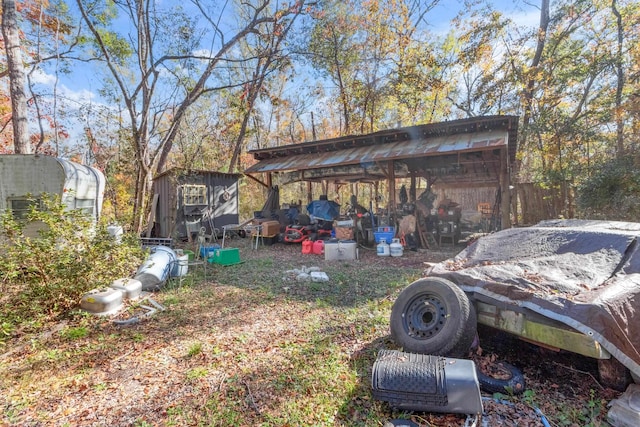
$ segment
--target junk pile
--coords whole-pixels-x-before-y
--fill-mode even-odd
[[[170,278],[183,276],[187,274],[188,268],[188,254],[177,253],[171,248],[159,245],[150,247],[148,257],[138,269],[133,278],[121,278],[113,281],[110,287],[92,290],[82,296],[80,304],[81,309],[97,315],[110,315],[118,312],[126,301],[132,301],[142,298],[142,291],[155,291],[161,289]],[[149,307],[149,311],[153,313],[159,309],[157,303],[151,302],[155,307]]]
[[[283,281],[289,281],[294,280],[300,282],[312,281],[313,282],[328,282],[330,277],[318,267],[308,267],[304,266],[299,269],[294,269],[285,271],[285,277],[283,277]]]

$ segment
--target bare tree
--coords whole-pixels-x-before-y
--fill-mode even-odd
[[[114,30],[101,24],[105,6],[99,3],[77,0],[78,7],[93,37],[101,58],[105,62],[119,98],[126,107],[135,157],[137,175],[133,219],[134,230],[141,230],[148,203],[153,174],[163,170],[186,112],[202,95],[245,85],[247,81],[231,81],[222,77],[227,75],[226,69],[259,60],[262,56],[274,55],[272,51],[260,52],[257,57],[237,57],[241,43],[254,43],[258,39],[277,37],[276,32],[304,11],[305,1],[300,0],[284,6],[272,0],[260,0],[244,1],[236,5],[243,20],[237,28],[231,31],[220,23],[228,24],[231,11],[225,10],[226,2],[221,10],[210,11],[205,3],[197,0],[191,2],[199,11],[198,19],[205,22],[207,28],[178,9],[162,11],[161,4],[153,1],[133,0],[116,1],[115,5],[129,20],[134,32],[120,38]],[[207,48],[201,46],[205,34],[210,35]],[[258,74],[250,83],[255,84],[261,81]]]
[[[25,74],[20,43],[19,30],[16,12],[16,5],[15,0],[3,0],[2,5],[2,31],[5,43],[7,58],[7,64],[9,71],[12,112],[12,119],[14,139],[14,149],[16,154],[30,154],[32,151],[29,139],[27,115],[27,99],[25,91]]]

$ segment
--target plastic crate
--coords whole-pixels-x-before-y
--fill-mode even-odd
[[[201,246],[200,249],[200,256],[204,259],[210,258],[214,256],[216,251],[220,250],[220,245],[218,244],[210,244],[212,245]]]
[[[386,243],[390,244],[395,235],[395,231],[392,231],[388,232],[374,232],[374,238],[376,243],[379,243],[384,240]]]
[[[390,232],[395,233],[395,227],[391,226],[378,226],[376,231],[379,232]]]
[[[229,248],[225,249],[220,249],[215,252],[214,256],[209,258],[208,261],[215,264],[224,265],[231,265],[238,264],[241,262],[238,248]]]
[[[154,246],[165,246],[171,248],[173,247],[171,238],[140,238],[141,246],[144,248],[148,248]]]

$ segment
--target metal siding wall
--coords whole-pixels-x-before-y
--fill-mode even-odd
[[[171,184],[171,178],[169,175],[165,175],[154,181],[155,194],[158,194],[158,204],[156,210],[156,217],[155,222],[159,224],[158,237],[171,237],[171,226],[173,222],[175,214],[175,208],[171,202],[171,195],[174,190]]]
[[[207,184],[209,188],[209,205],[213,208],[214,218],[214,223],[215,227],[220,229],[223,225],[235,224],[239,224],[239,208],[238,179],[236,178],[218,174],[210,174],[207,178]],[[221,197],[226,189],[230,196],[229,200],[225,200]]]
[[[221,229],[223,225],[239,224],[239,187],[237,178],[213,172],[209,173],[194,172],[194,174],[177,177],[171,174],[167,174],[159,177],[154,181],[154,192],[159,195],[155,221],[159,224],[160,237],[185,238],[188,234],[184,223],[185,217],[182,211],[182,204],[178,197],[178,186],[186,184],[198,184],[207,186],[208,201],[209,207],[214,213],[214,227]],[[231,198],[223,204],[218,201],[225,188],[230,192]]]

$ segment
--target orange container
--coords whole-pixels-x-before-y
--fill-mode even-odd
[[[316,240],[313,244],[312,250],[314,254],[319,255],[320,255],[324,254],[324,241],[322,240]]]
[[[309,240],[304,240],[302,243],[302,254],[311,254],[313,251],[313,242]]]

